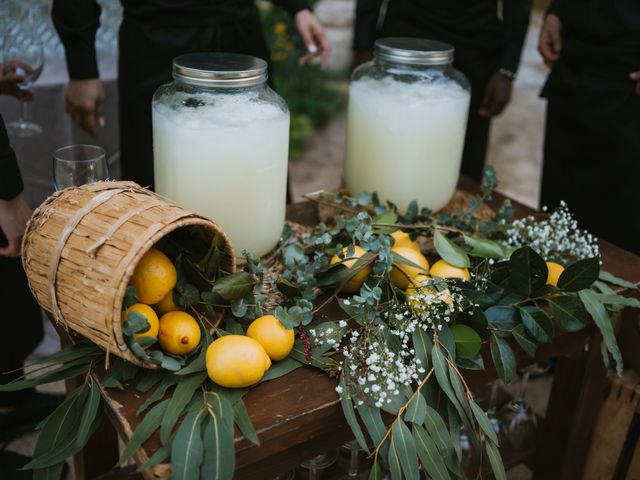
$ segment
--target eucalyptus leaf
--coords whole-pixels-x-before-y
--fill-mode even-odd
[[[146,316],[136,311],[128,311],[127,314],[127,320],[123,323],[122,328],[123,334],[126,336],[132,336],[137,333],[144,333],[150,329],[150,325],[148,321]]]
[[[633,289],[637,290],[639,287],[631,282],[628,281],[615,276],[609,272],[600,269],[599,275],[599,279],[614,285],[620,286],[629,289]]]
[[[148,370],[144,372],[136,386],[136,390],[141,393],[145,393],[160,382],[165,374],[164,372],[158,371]]]
[[[425,413],[425,420],[424,424],[430,436],[434,441],[442,456],[448,456],[454,451],[454,447],[451,436],[444,421],[438,412],[431,406],[427,405]]]
[[[36,386],[76,377],[84,374],[90,369],[91,363],[91,359],[79,359],[55,369],[34,377],[15,380],[7,384],[0,385],[0,392],[9,392],[21,390],[28,388],[32,388]]]
[[[233,404],[234,418],[236,424],[243,435],[243,436],[256,445],[260,446],[260,442],[256,432],[243,401],[239,400]]]
[[[485,442],[485,448],[496,480],[507,480],[506,472],[498,449],[496,445],[489,441],[490,442]]]
[[[566,295],[564,296],[557,296],[548,300],[552,313],[554,319],[560,328],[565,331],[572,332],[582,330],[585,326],[588,320],[588,314],[582,302],[578,297]]]
[[[426,409],[427,405],[424,397],[420,394],[416,392],[411,399],[405,411],[404,416],[405,421],[420,425],[424,422],[426,413]]]
[[[424,471],[428,474],[429,477],[435,480],[448,480],[451,478],[444,463],[442,454],[439,452],[435,442],[429,435],[426,430],[419,425],[413,425],[413,438],[415,442],[416,450]]]
[[[235,461],[235,452],[233,440],[233,429],[219,414],[211,415],[210,419],[205,428],[204,439],[205,452],[201,478],[207,479],[226,480],[231,480],[233,476]]]
[[[412,334],[412,339],[417,358],[421,361],[421,366],[426,370],[421,376],[421,380],[426,376],[429,369],[429,359],[431,355],[431,351],[433,348],[433,343],[429,334],[421,328],[417,327]]]
[[[160,383],[154,391],[138,409],[135,416],[139,415],[151,405],[156,402],[164,398],[166,392],[170,387],[174,385],[179,381],[180,381],[180,377],[174,375],[166,374],[162,379]]]
[[[179,427],[171,444],[171,478],[175,480],[189,480],[193,478],[194,472],[198,472],[203,461],[204,451],[203,444],[203,440],[201,432],[203,423],[207,416],[207,412],[205,408],[201,408],[188,413]]]
[[[575,292],[588,288],[598,279],[600,270],[599,257],[591,257],[593,258],[582,259],[577,261],[566,267],[559,277],[557,286],[560,290]]]
[[[377,461],[374,461],[369,474],[368,480],[384,480],[384,476],[381,468]]]
[[[63,461],[55,465],[42,469],[35,469],[33,472],[33,480],[60,480],[66,462]]]
[[[346,382],[345,377],[341,376],[339,384],[342,390],[340,397],[340,401],[344,415],[358,443],[362,449],[368,452],[368,446],[361,428],[357,420],[352,402],[349,396],[349,391]]]
[[[169,404],[169,399],[163,401],[154,407],[148,412],[137,426],[127,444],[126,444],[119,461],[120,464],[128,460],[133,454],[160,426],[161,421]]]
[[[387,430],[387,428],[384,423],[379,408],[370,406],[366,402],[356,407],[359,415],[367,430],[373,442],[376,446],[381,442]]]
[[[207,376],[206,372],[193,374],[188,377],[181,377],[170,400],[160,426],[160,437],[163,444],[167,442],[179,418],[182,414],[185,408],[192,398],[196,390],[201,387],[204,381]]]
[[[621,295],[613,294],[601,294],[597,293],[596,296],[598,300],[602,303],[606,305],[615,306],[622,306],[636,308],[640,308],[640,300],[636,298],[632,297],[626,297]]]
[[[261,383],[283,376],[293,371],[302,366],[300,362],[291,357],[286,357],[285,359],[275,362],[272,365],[267,371],[262,378],[260,382]]]
[[[390,450],[393,448],[396,454],[405,478],[408,480],[419,480],[420,476],[416,454],[416,449],[413,437],[407,425],[401,419],[397,418],[394,423],[392,429],[391,445]]]
[[[616,340],[612,323],[608,313],[603,305],[592,290],[581,290],[578,294],[586,309],[593,319],[595,323],[602,333],[603,339],[616,364],[616,369],[619,376],[623,371],[623,361],[621,353]]]
[[[519,309],[523,325],[527,331],[533,338],[539,342],[551,342],[553,339],[553,328],[550,320],[543,310],[534,306],[524,306]]]
[[[470,403],[471,409],[476,420],[478,424],[488,439],[495,444],[499,445],[498,437],[496,432],[492,424],[486,414],[475,402],[471,401]]]
[[[538,290],[545,286],[548,274],[548,269],[544,260],[530,247],[521,247],[512,253],[509,262],[511,273],[510,275],[511,283],[517,292],[528,297],[535,295]]]
[[[516,361],[512,350],[508,343],[502,338],[494,334],[492,334],[490,338],[490,348],[493,361],[500,378],[506,383],[510,383],[516,375]]]
[[[399,453],[397,452],[396,447],[392,442],[390,442],[387,461],[389,466],[390,471],[392,480],[404,480],[404,476],[402,471],[402,467],[400,461]]]
[[[126,310],[137,302],[137,295],[135,287],[132,285],[128,285],[125,290],[125,293],[123,301],[123,309]]]
[[[446,353],[451,360],[455,360],[456,356],[456,344],[454,336],[452,331],[448,324],[443,322],[439,328],[438,334],[441,345],[444,349]]]
[[[459,246],[438,230],[434,230],[434,245],[437,252],[446,262],[457,267],[464,268],[470,267],[470,261],[466,252]]]
[[[138,467],[137,471],[141,472],[152,467],[161,463],[170,457],[173,438],[167,444],[160,446],[150,458]]]
[[[537,349],[537,345],[534,340],[531,339],[526,332],[524,325],[521,324],[512,330],[513,337],[520,346],[527,354],[533,358]]]

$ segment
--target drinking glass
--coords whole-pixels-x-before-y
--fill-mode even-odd
[[[71,145],[59,149],[55,151],[53,161],[53,169],[54,183],[56,190],[62,190],[67,187],[78,186],[99,181],[108,180],[110,176],[109,170],[104,149],[100,147],[92,145]]]
[[[504,435],[505,443],[509,444],[511,450],[517,454],[521,454],[527,452],[535,446],[537,431],[537,417],[525,399],[525,395],[528,381],[533,369],[524,369],[522,379],[519,391],[513,399],[504,405],[499,415],[499,417],[504,427]]]
[[[356,479],[358,478],[361,455],[360,456],[361,450],[359,444],[356,439],[340,446],[340,452],[346,453],[348,460],[348,466],[346,475],[342,478],[347,479]]]
[[[39,77],[42,72],[44,65],[44,54],[42,44],[29,38],[25,37],[20,39],[15,38],[11,39],[5,38],[5,44],[3,50],[3,60],[2,65],[4,74],[18,73],[26,77],[26,81],[17,85],[22,90],[28,90],[35,82]],[[35,123],[27,120],[27,102],[21,99],[21,114],[18,121],[10,122],[6,125],[8,132],[13,135],[21,137],[28,137],[42,133],[42,127]]]
[[[301,476],[304,480],[321,480],[324,471],[336,462],[338,455],[338,450],[333,450],[333,451],[314,457],[299,465]]]

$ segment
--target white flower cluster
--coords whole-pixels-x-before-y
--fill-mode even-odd
[[[335,328],[328,327],[328,328],[309,329],[309,335],[313,342],[313,346],[320,346],[325,344],[332,348],[337,348],[339,347],[346,332],[348,324],[346,320],[340,320]]]
[[[407,290],[407,304],[414,317],[425,331],[430,327],[441,331],[443,323],[450,323],[456,313],[464,310],[463,304],[464,298],[456,287],[452,286],[448,286],[444,288],[441,285],[437,287],[432,280],[427,280],[420,285]]]
[[[599,249],[596,238],[585,230],[580,230],[577,223],[565,202],[561,202],[559,207],[552,212],[549,217],[542,220],[537,219],[533,216],[513,221],[511,226],[507,230],[507,245],[517,247],[527,245],[532,248],[546,260],[565,260],[580,259],[599,256]]]
[[[382,324],[375,335],[362,335],[357,331],[353,330],[347,335],[348,341],[343,350],[344,360],[343,364],[348,373],[351,380],[350,387],[353,396],[358,399],[356,403],[360,405],[365,402],[365,398],[379,408],[386,404],[391,403],[393,397],[399,395],[400,389],[411,386],[412,382],[418,380],[419,376],[425,372],[420,360],[415,355],[415,351],[409,344],[412,330],[406,329],[399,330],[393,329],[387,330]],[[400,345],[398,349],[391,349],[386,341],[391,336],[399,337]],[[343,389],[339,387],[335,390],[341,395]],[[413,329],[417,325],[417,321],[413,321]],[[403,315],[398,313],[404,320],[408,319]]]

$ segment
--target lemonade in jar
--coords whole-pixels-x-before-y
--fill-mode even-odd
[[[470,98],[470,86],[465,76],[452,67],[453,48],[446,44],[429,40],[409,38],[386,38],[376,41],[375,59],[357,68],[352,75],[350,86],[347,129],[347,146],[344,179],[349,192],[355,196],[362,191],[377,192],[383,200],[393,201],[401,210],[405,210],[411,200],[417,200],[420,206],[436,210],[446,205],[453,195],[459,176]]]
[[[245,55],[221,53],[194,53],[174,58],[173,82],[162,86],[156,91],[153,101],[153,137],[155,184],[157,192],[188,209],[209,217],[221,226],[228,235],[235,250],[239,253],[246,249],[259,256],[268,253],[279,242],[285,219],[289,130],[289,111],[283,99],[267,86],[267,65],[263,60]]]

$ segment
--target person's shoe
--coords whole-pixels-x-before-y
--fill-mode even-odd
[[[64,395],[58,395],[35,392],[17,405],[10,411],[4,413],[0,413],[0,443],[5,443],[28,433],[32,432],[39,423],[50,414],[61,404],[65,397]]]

